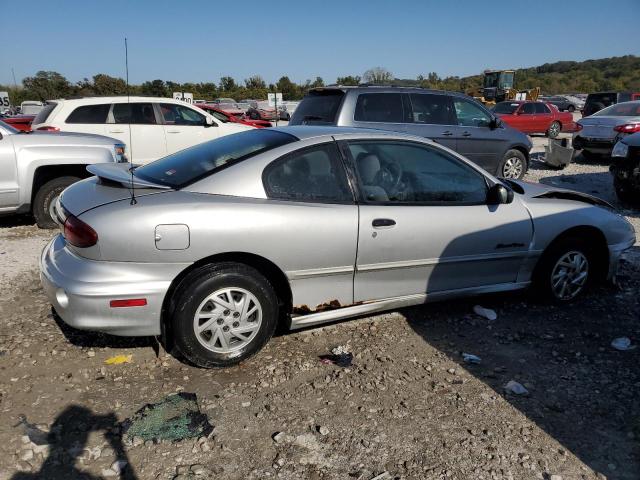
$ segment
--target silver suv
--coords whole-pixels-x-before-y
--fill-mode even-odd
[[[340,86],[311,89],[291,116],[290,125],[329,125],[373,128],[403,132],[429,138],[463,155],[490,173],[505,178],[522,178],[527,171],[532,143],[528,136],[506,125],[481,104],[466,95],[458,93],[417,88],[370,86],[347,87]]]

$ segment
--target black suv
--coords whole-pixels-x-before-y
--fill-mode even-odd
[[[458,93],[417,88],[370,86],[346,87],[339,86],[312,89],[303,99],[292,115],[289,125],[329,125],[370,128],[397,131],[429,138],[461,154],[491,173],[504,178],[522,178],[527,171],[532,143],[528,136],[506,125],[482,105],[469,96]]]
[[[583,117],[589,116],[607,107],[617,103],[635,100],[640,100],[640,93],[626,92],[598,92],[596,93],[592,93],[588,95],[581,113],[582,113]]]

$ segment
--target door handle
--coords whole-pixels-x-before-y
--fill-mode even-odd
[[[463,132],[462,135],[464,137],[468,137],[472,136],[472,134],[468,132]]]
[[[124,130],[109,130],[109,133],[124,133]]]
[[[395,220],[391,219],[383,218],[377,218],[379,219],[374,219],[372,222],[372,226],[377,228],[382,227],[390,227],[395,225],[396,224]]]
[[[167,130],[167,133],[171,133],[173,134],[180,133],[180,131],[172,130]]]
[[[441,134],[444,136],[451,136],[454,134],[450,131],[446,131]]]

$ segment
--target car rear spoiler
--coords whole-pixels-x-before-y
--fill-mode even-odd
[[[109,182],[119,183],[126,187],[159,189],[170,190],[171,187],[148,181],[141,179],[134,174],[130,170],[132,164],[110,163],[105,163],[101,164],[96,164],[87,166],[87,171],[96,176],[100,179]]]

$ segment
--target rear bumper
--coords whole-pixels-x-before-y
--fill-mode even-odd
[[[573,138],[572,143],[574,149],[581,150],[585,149],[586,150],[601,153],[611,153],[612,150],[616,142],[616,139],[604,139],[592,138],[584,137],[576,134]]]
[[[43,250],[40,262],[40,277],[43,288],[48,299],[64,322],[77,329],[106,332],[114,335],[133,336],[159,335],[161,331],[161,315],[164,299],[173,279],[190,264],[162,264],[95,261],[82,258],[76,255],[69,250],[63,237],[59,234]],[[110,300],[134,299],[143,298],[148,302],[145,306],[110,308]]]

